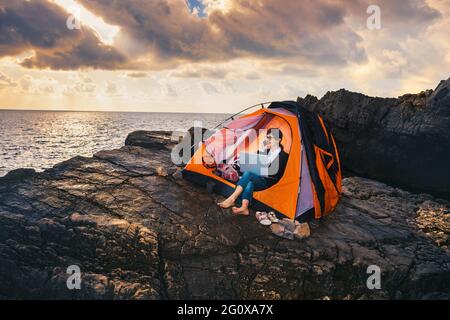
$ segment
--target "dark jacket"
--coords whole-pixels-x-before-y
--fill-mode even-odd
[[[265,177],[264,178],[269,186],[269,187],[277,183],[282,177],[284,173],[287,163],[288,159],[288,155],[282,148],[280,152],[277,156],[272,162],[269,166],[269,175]],[[263,154],[267,155],[269,150],[267,149],[262,151],[258,150],[258,154]],[[278,163],[278,169],[276,165],[276,164]]]

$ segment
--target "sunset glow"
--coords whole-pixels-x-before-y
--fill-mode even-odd
[[[79,19],[82,24],[94,30],[102,42],[109,45],[112,45],[117,34],[119,33],[120,29],[119,27],[107,24],[102,18],[95,15],[84,7],[78,3],[74,0],[53,0],[56,4],[60,6],[66,11],[70,14]]]
[[[328,91],[342,88],[379,96],[394,96],[432,88],[442,79],[447,78],[450,70],[450,43],[448,39],[450,3],[444,0],[379,1],[382,29],[370,30],[366,25],[368,1],[296,1],[262,0],[249,2],[241,0],[198,0],[130,1],[84,0],[8,1],[0,0],[0,108],[7,109],[161,111],[196,112],[232,112],[261,101],[294,99],[307,94],[321,96]],[[67,19],[79,13],[82,29],[67,29]]]

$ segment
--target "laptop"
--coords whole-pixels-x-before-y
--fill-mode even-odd
[[[270,163],[269,164],[269,159],[268,155],[260,154],[255,153],[241,152],[239,158],[240,172],[246,172],[248,171],[261,176],[268,176]]]

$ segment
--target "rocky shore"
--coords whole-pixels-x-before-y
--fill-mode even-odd
[[[450,200],[450,78],[440,82],[434,90],[429,90],[416,94],[406,94],[397,98],[388,98],[372,97],[342,89],[334,92],[329,92],[320,99],[310,95],[297,99],[307,108],[320,114],[331,126],[339,147],[344,169],[357,175],[367,177],[406,189],[415,192],[424,192]]]
[[[218,196],[181,179],[180,168],[173,165],[170,159],[171,141],[163,132],[140,132],[129,135],[126,146],[120,149],[100,152],[89,158],[77,156],[42,173],[36,173],[32,170],[17,170],[0,179],[0,298],[77,299],[93,298],[98,299],[217,299],[221,298],[242,299],[403,299],[450,298],[449,203],[425,194],[414,194],[367,178],[351,177],[344,179],[343,198],[334,214],[312,225],[312,236],[302,241],[283,240],[272,235],[269,229],[258,224],[253,217],[237,218],[215,206]],[[68,290],[66,268],[71,265],[78,265],[82,273],[80,290]],[[376,264],[381,270],[381,289],[369,290],[366,285],[367,267]]]

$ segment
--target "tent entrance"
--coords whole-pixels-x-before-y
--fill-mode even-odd
[[[257,115],[245,116],[241,118],[234,120],[218,131],[205,141],[205,150],[214,157],[216,163],[220,163],[224,161],[231,164],[242,151],[249,152],[256,152],[265,138],[267,131],[272,128],[279,128],[283,134],[283,139],[281,144],[285,152],[289,154],[292,143],[292,137],[290,125],[286,120],[272,113],[264,113]]]

